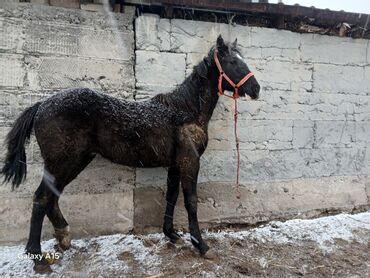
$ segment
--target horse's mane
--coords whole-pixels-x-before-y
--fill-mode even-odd
[[[209,53],[198,65],[194,66],[193,71],[183,82],[179,87],[175,89],[171,92],[166,94],[160,94],[156,95],[153,99],[179,112],[184,112],[189,113],[193,116],[199,114],[201,105],[200,93],[205,89],[201,87],[206,84],[209,70],[212,62],[214,48],[212,48]]]

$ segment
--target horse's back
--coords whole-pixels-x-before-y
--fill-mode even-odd
[[[59,92],[43,102],[40,107],[34,121],[35,134],[44,159],[53,159],[57,156],[73,156],[77,158],[87,153],[98,153],[114,162],[131,166],[143,167],[166,166],[170,164],[173,158],[176,130],[176,126],[173,120],[173,112],[159,103],[151,101],[136,102],[122,100],[87,89],[73,89]]]

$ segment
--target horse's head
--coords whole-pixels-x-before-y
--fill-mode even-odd
[[[217,59],[219,62],[218,69],[221,73],[223,72],[224,74],[221,81],[222,86],[219,85],[219,90],[223,92],[223,90],[229,90],[227,91],[237,92],[239,96],[243,97],[248,95],[253,99],[257,99],[259,96],[260,86],[255,78],[244,61],[240,52],[237,47],[237,38],[232,44],[225,43],[221,35],[217,38],[217,44],[213,55],[217,66]]]

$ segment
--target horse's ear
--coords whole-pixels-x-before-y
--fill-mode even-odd
[[[232,48],[235,49],[237,48],[237,37],[234,42],[232,44]]]
[[[217,47],[218,51],[222,53],[222,52],[226,52],[228,48],[223,39],[221,35],[219,35],[217,39]]]

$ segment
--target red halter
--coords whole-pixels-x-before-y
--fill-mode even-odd
[[[217,67],[220,73],[219,79],[218,82],[218,94],[219,96],[223,95],[231,98],[236,99],[239,97],[239,88],[246,82],[254,75],[251,71],[242,79],[236,84],[233,82],[223,70],[218,58],[218,54],[217,56],[218,51],[216,49],[214,52],[214,59]],[[232,96],[227,95],[223,93],[222,84],[223,78],[234,88],[234,92]]]
[[[217,55],[218,51],[215,49],[214,55],[214,59],[220,74],[218,82],[218,94],[219,96],[223,95],[230,98],[234,99],[234,108],[235,106],[234,115],[234,133],[236,145],[237,157],[237,163],[236,186],[236,195],[237,199],[241,199],[241,194],[239,181],[240,171],[240,156],[239,143],[239,139],[237,135],[237,117],[238,113],[237,108],[237,98],[239,98],[239,88],[254,75],[251,71],[242,79],[236,84],[231,80],[223,70]],[[227,95],[223,93],[222,84],[223,78],[234,88],[234,92],[232,96]]]

